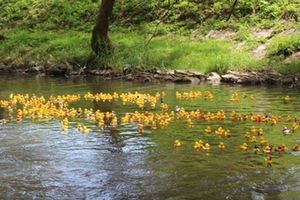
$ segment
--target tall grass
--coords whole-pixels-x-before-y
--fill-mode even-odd
[[[294,75],[299,74],[300,70],[300,62],[299,60],[297,61],[298,60],[291,62],[277,62],[273,64],[272,65],[272,69],[273,69],[278,72],[285,75]]]
[[[270,44],[268,47],[268,56],[271,57],[275,56],[279,56],[279,58],[283,58],[290,55],[294,52],[300,51],[300,33],[298,33],[290,36],[284,37],[275,37],[273,41],[272,40]]]
[[[110,67],[120,70],[126,65],[133,71],[138,65],[145,70],[152,70],[153,68],[164,69],[188,69],[208,73],[214,71],[222,74],[229,70],[241,71],[246,70],[255,71],[267,69],[272,65],[279,71],[286,68],[290,68],[293,72],[299,69],[293,65],[289,65],[269,63],[267,59],[257,60],[248,53],[247,42],[245,48],[237,47],[234,41],[230,40],[217,40],[202,38],[196,40],[195,38],[174,35],[170,36],[160,36],[154,37],[149,43],[149,35],[143,34],[139,34],[135,31],[127,32],[114,32],[110,36],[111,40],[117,43],[114,47],[114,51],[110,58],[97,58],[92,52],[90,45],[90,40],[91,34],[72,30],[67,32],[63,31],[17,31],[13,29],[7,34],[9,38],[0,42],[0,59],[5,60],[8,56],[17,62],[22,62],[33,61],[38,64],[43,64],[49,61],[53,63],[63,63],[68,62],[75,66],[86,66],[91,69]],[[283,39],[276,39],[271,45],[269,52],[272,52],[282,46]],[[287,42],[289,47],[291,43],[294,49],[298,47],[299,37],[291,37],[292,42]]]
[[[44,32],[38,31],[31,32],[23,30],[24,31],[9,31],[9,38],[1,42],[0,49],[1,54],[0,57],[3,61],[8,57],[9,57],[16,61],[20,61],[24,62],[29,61],[34,61],[42,64],[47,61],[58,63],[69,61],[70,62],[75,61],[75,58],[79,63],[82,60],[86,60],[90,53],[90,34],[79,32],[74,31],[64,32],[56,32],[48,31]]]
[[[117,60],[111,60],[114,66],[122,67],[126,64],[132,66],[140,66],[147,70],[152,68],[169,69],[188,69],[200,71],[205,73],[213,71],[224,73],[228,70],[250,70],[262,64],[262,62],[257,60],[246,52],[240,49],[236,49],[233,41],[208,40],[206,39],[197,40],[188,37],[170,36],[164,36],[156,37],[148,44],[144,42],[145,40],[144,36],[134,35],[124,35],[121,37],[116,35],[112,38],[119,44],[113,58]]]
[[[113,54],[107,58],[99,58],[94,55],[90,47],[91,30],[95,24],[97,13],[99,9],[100,1],[83,0],[79,1],[51,0],[44,1],[40,0],[5,0],[5,3],[0,4],[0,33],[8,38],[0,41],[0,60],[4,60],[10,57],[16,62],[22,62],[33,61],[38,64],[42,64],[48,61],[55,63],[63,63],[68,62],[76,66],[86,66],[90,68],[101,68],[110,67],[121,70],[125,65],[130,66],[132,70],[138,66],[148,71],[153,68],[168,69],[190,69],[200,71],[205,73],[213,71],[224,73],[228,70],[261,70],[265,68],[275,66],[279,69],[289,68],[298,69],[292,65],[281,64],[282,60],[295,51],[300,51],[299,36],[276,38],[271,44],[268,50],[268,59],[257,60],[247,53],[251,48],[264,41],[259,41],[252,37],[251,26],[270,27],[280,20],[287,21],[299,28],[299,0],[283,1],[275,1],[270,3],[258,4],[256,0],[252,0],[245,4],[240,4],[235,10],[236,18],[232,17],[229,21],[225,21],[227,15],[224,8],[230,8],[228,1],[220,1],[214,5],[212,9],[210,4],[199,4],[199,1],[180,1],[171,8],[168,17],[161,18],[170,4],[170,0],[156,1],[126,1],[119,4],[115,4],[113,17],[110,26],[110,39],[116,43]],[[227,28],[238,31],[235,41],[247,41],[243,48],[236,48],[234,41],[209,40],[202,38],[196,40],[190,36],[193,30],[198,29],[203,35],[213,28],[216,29]],[[275,27],[277,31],[285,30],[287,23],[277,23]],[[149,34],[155,34],[154,38],[149,43]],[[151,11],[154,5],[157,6],[155,15]],[[146,2],[142,7],[138,2]],[[253,16],[253,8],[257,13]],[[273,62],[267,62],[270,58]],[[171,33],[176,35],[167,35]]]

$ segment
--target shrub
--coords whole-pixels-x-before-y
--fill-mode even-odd
[[[294,34],[291,36],[281,37],[277,37],[272,41],[268,47],[267,52],[268,57],[280,56],[278,57],[283,58],[284,58],[290,55],[294,52],[296,51],[300,51],[300,34],[298,33],[299,34]]]

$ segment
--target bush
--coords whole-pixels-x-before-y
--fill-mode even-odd
[[[271,57],[277,56],[281,58],[284,58],[292,54],[293,52],[300,51],[300,35],[299,33],[291,36],[285,37],[277,37],[272,41],[268,47],[267,52],[268,57],[273,58]]]

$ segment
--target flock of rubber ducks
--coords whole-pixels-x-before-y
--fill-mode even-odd
[[[243,136],[246,138],[246,141],[250,141],[254,144],[253,153],[255,153],[256,154],[260,152],[260,147],[265,149],[261,151],[266,155],[265,162],[269,165],[271,165],[272,161],[271,153],[273,149],[274,149],[274,152],[286,152],[288,149],[286,145],[284,144],[278,145],[278,147],[277,148],[273,148],[273,145],[269,144],[263,136],[263,129],[256,129],[253,125],[250,132],[245,132],[247,133]],[[210,152],[211,149],[209,143],[205,143],[201,140],[197,141],[196,141],[194,145],[194,149],[198,151],[202,149],[206,152]],[[230,138],[230,130],[226,130],[226,131],[221,127],[219,127],[215,132],[218,137],[222,138],[223,133],[228,138]],[[244,152],[248,152],[249,148],[249,143],[245,142],[241,145],[240,146],[240,150]],[[282,126],[283,137],[284,136],[290,135],[291,131],[286,126]],[[292,124],[292,133],[295,133],[296,130],[299,129],[299,125],[296,122]],[[220,142],[218,146],[218,147],[221,151],[225,149],[225,145],[224,142]],[[209,125],[204,131],[208,134],[212,134],[212,129]],[[292,151],[299,151],[300,149],[298,144],[295,144],[293,148],[292,147]],[[174,142],[174,147],[177,148],[181,145],[180,141],[176,140]],[[257,134],[257,136],[260,136],[259,141],[260,146],[259,148],[258,142],[256,136],[252,136],[252,138],[251,139],[251,134]]]
[[[27,118],[34,120],[50,120],[59,119],[61,123],[62,131],[67,134],[69,126],[69,117],[74,119],[83,116],[89,121],[98,126],[103,130],[106,128],[115,128],[121,123],[133,123],[138,125],[138,131],[141,135],[147,127],[151,127],[151,131],[155,131],[159,128],[164,129],[173,121],[185,121],[188,128],[193,129],[195,121],[212,122],[222,122],[227,118],[223,109],[216,113],[206,112],[202,112],[198,109],[188,112],[182,107],[175,106],[168,114],[169,106],[163,101],[166,95],[164,92],[153,95],[148,94],[134,93],[126,93],[118,94],[115,92],[111,94],[103,93],[94,94],[86,93],[83,97],[85,101],[108,102],[121,100],[124,105],[128,103],[133,103],[143,110],[148,102],[153,111],[157,104],[160,104],[161,113],[147,111],[128,113],[118,118],[115,111],[107,112],[102,112],[99,110],[76,108],[70,108],[69,104],[81,100],[81,95],[51,96],[46,100],[44,96],[29,95],[11,94],[8,100],[0,100],[0,108],[5,108],[7,115],[7,119],[1,119],[2,126],[10,122],[15,121],[20,122]],[[257,139],[258,136],[261,148],[266,147],[261,151],[266,154],[266,162],[270,164],[272,161],[270,154],[273,149],[277,152],[283,152],[287,150],[286,144],[281,144],[276,148],[266,142],[264,136],[264,129],[252,126],[250,130],[245,135],[246,140],[252,142],[254,146],[253,152],[256,153],[260,152]],[[262,122],[269,123],[273,126],[282,121],[282,117],[278,116],[271,116],[248,114],[238,115],[234,110],[228,118],[232,121],[245,121],[249,119],[254,122]],[[202,98],[205,100],[213,101],[214,97],[211,92],[205,91],[204,93],[191,91],[182,93],[176,92],[175,94],[177,99],[193,99]],[[289,135],[299,129],[298,122],[300,118],[287,116],[287,122],[294,122],[289,130],[286,126],[282,126],[282,132],[284,136]],[[204,133],[209,134],[215,133],[219,138],[231,138],[231,131],[220,127],[215,131],[209,126],[204,129]],[[198,151],[202,149],[207,152],[210,152],[211,147],[209,143],[205,143],[201,140],[195,142],[194,149]],[[78,133],[88,134],[90,132],[88,128],[78,123],[77,127]],[[239,102],[239,96],[235,91],[230,98],[230,102]],[[240,144],[240,149],[245,152],[248,151],[248,143]],[[174,148],[178,148],[182,145],[178,139],[174,143]],[[218,146],[219,150],[224,150],[225,146],[224,142],[220,142]],[[298,151],[299,148],[297,143],[292,150]],[[291,101],[290,97],[286,96],[284,101]],[[248,95],[244,93],[241,98],[248,98]],[[252,95],[248,99],[254,100],[254,96]]]
[[[285,144],[278,145],[277,148],[273,148],[273,145],[267,143],[264,137],[262,137],[264,132],[262,128],[256,129],[253,125],[250,132],[246,132],[245,137],[248,142],[252,134],[256,134],[260,137],[259,141],[261,148],[265,148],[261,151],[266,155],[265,162],[270,166],[272,162],[271,151],[274,149],[274,152],[286,152],[288,149]],[[233,110],[230,117],[231,121],[240,121],[245,120],[249,118],[254,122],[270,122],[271,126],[276,126],[277,122],[281,122],[282,117],[259,115],[252,115],[254,114],[246,115],[237,115]],[[291,116],[287,116],[286,122],[296,121],[292,125],[290,131],[286,126],[282,126],[282,130],[283,136],[289,135],[299,129],[298,121],[300,120],[296,115],[293,119]],[[201,114],[201,118],[205,121],[222,120],[227,118],[222,110],[215,115],[210,113],[206,115]],[[202,149],[206,152],[210,152],[212,146],[208,143],[205,143],[201,140],[195,142],[194,149],[198,151]],[[228,138],[232,137],[231,136],[231,130],[225,130],[220,126],[215,132],[218,137],[222,139],[222,135]],[[256,136],[252,136],[251,141],[254,144],[253,153],[257,154],[261,150],[257,144]],[[235,91],[230,98],[230,102],[239,102],[238,94]],[[248,152],[249,145],[246,142],[240,145],[240,149],[244,152]],[[181,145],[179,140],[174,140],[174,147],[178,149]],[[225,146],[224,142],[220,142],[218,146],[219,150],[224,150]],[[210,134],[212,133],[212,129],[209,125],[204,131],[205,133]],[[182,98],[188,98],[188,92],[183,95],[176,94],[177,97]],[[292,149],[294,151],[299,151],[299,145],[296,143]],[[175,109],[178,114],[182,110],[176,105]],[[288,102],[290,101],[290,96],[286,96],[284,99]],[[254,100],[254,96],[252,94],[249,98],[250,100]],[[247,96],[244,92],[243,98],[247,98]],[[194,95],[191,97],[195,98],[198,97]],[[188,127],[193,128],[193,124]],[[213,97],[209,99],[213,101]],[[195,113],[187,115],[190,116],[194,114]]]

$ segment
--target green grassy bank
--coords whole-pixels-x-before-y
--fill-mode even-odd
[[[227,21],[219,17],[204,18],[201,22],[191,21],[191,19],[179,20],[171,23],[166,20],[157,21],[157,19],[142,21],[141,13],[148,11],[137,8],[130,12],[133,6],[140,5],[124,1],[117,2],[114,12],[114,18],[111,23],[109,36],[112,41],[116,43],[113,54],[108,58],[98,58],[92,51],[90,45],[91,31],[96,19],[96,15],[100,2],[80,1],[69,2],[60,0],[46,1],[20,0],[22,1],[7,0],[0,5],[1,9],[5,11],[0,14],[3,19],[0,23],[2,39],[0,43],[0,63],[9,59],[17,63],[31,63],[31,65],[43,65],[47,62],[58,63],[68,62],[77,67],[85,66],[90,69],[110,67],[121,70],[127,64],[133,70],[137,65],[147,70],[154,68],[167,69],[191,69],[206,73],[213,71],[223,74],[228,70],[241,70],[261,71],[273,69],[285,74],[297,73],[300,69],[300,61],[294,60],[286,63],[285,59],[300,50],[300,32],[280,37],[279,32],[290,29],[299,29],[298,16],[286,17],[280,15],[264,19],[259,11],[250,22],[246,20],[248,15]],[[220,40],[204,38],[210,29],[232,30],[237,34],[233,38]],[[182,1],[189,2],[188,6],[184,4],[178,4],[172,16],[179,18],[178,10],[189,9],[188,12],[198,13],[201,7],[197,1]],[[275,34],[271,38],[255,39],[252,35],[253,27],[268,28],[273,28]],[[266,45],[266,54],[262,59],[258,59],[248,53],[260,45]],[[285,5],[293,6],[289,11],[296,8],[299,1],[291,1]],[[195,31],[200,33],[194,38]],[[288,21],[289,26],[283,25]],[[123,9],[123,15],[119,14]],[[216,9],[215,13],[221,11]]]

